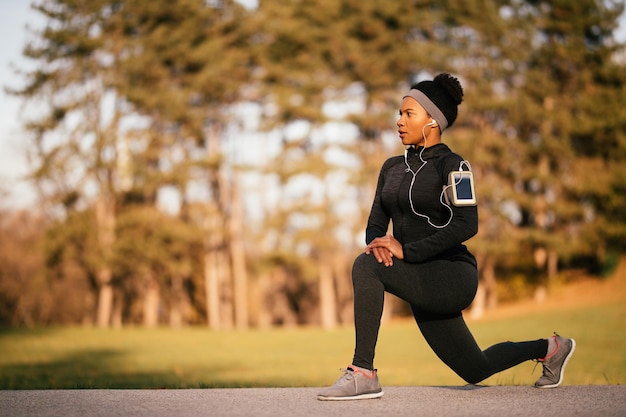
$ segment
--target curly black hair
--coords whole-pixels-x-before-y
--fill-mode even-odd
[[[434,83],[442,87],[451,97],[457,106],[463,102],[463,95],[464,95],[462,86],[457,78],[447,73],[439,73],[433,80]]]

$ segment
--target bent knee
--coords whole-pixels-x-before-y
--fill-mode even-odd
[[[464,372],[466,373],[456,372],[465,382],[472,385],[477,384],[486,379],[494,373],[492,372],[484,371],[482,372]]]
[[[364,271],[371,270],[371,268],[375,267],[377,262],[373,255],[369,255],[364,252],[356,257],[354,261],[352,269],[353,275],[358,275]]]
[[[463,380],[469,384],[475,385],[487,378],[477,377],[464,377]]]

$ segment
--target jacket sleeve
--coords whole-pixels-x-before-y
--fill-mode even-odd
[[[366,229],[366,244],[371,243],[375,238],[385,236],[389,226],[390,216],[383,207],[382,202],[382,191],[385,179],[385,173],[390,164],[390,160],[387,160],[383,165],[379,174],[374,200],[370,212]]]
[[[445,228],[437,229],[434,233],[427,237],[418,241],[406,242],[403,245],[404,258],[406,262],[415,263],[419,263],[434,257],[459,245],[471,238],[478,232],[478,213],[477,206],[456,206],[451,203],[449,205],[452,211],[452,218],[449,224]],[[454,158],[447,158],[442,165],[442,178],[447,178],[449,171],[458,170],[461,158],[457,156]]]

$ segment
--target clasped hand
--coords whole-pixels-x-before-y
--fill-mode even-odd
[[[375,238],[366,248],[365,253],[368,254],[373,254],[379,263],[384,263],[384,265],[389,267],[393,265],[393,257],[400,259],[404,259],[402,244],[391,235],[385,235],[387,236]]]

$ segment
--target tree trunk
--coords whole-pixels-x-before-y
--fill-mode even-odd
[[[558,253],[553,249],[548,250],[547,269],[548,281],[550,282],[555,279],[558,272]]]
[[[536,302],[543,302],[548,298],[550,289],[558,272],[558,254],[555,250],[551,249],[539,248],[536,252],[535,258],[538,266],[541,270],[546,269],[546,278],[543,283],[535,291],[534,298]]]
[[[230,259],[224,248],[226,244],[224,241],[222,235],[221,246],[222,249],[217,252],[217,274],[219,281],[221,298],[220,299],[220,314],[221,322],[220,324],[222,329],[230,329],[234,327],[234,302],[232,274],[229,261]]]
[[[333,258],[333,265],[336,288],[336,301],[340,323],[344,324],[349,323],[353,323],[354,318],[353,301],[353,293],[351,276],[349,272],[352,269],[347,266],[348,259],[345,252],[346,251],[337,251]]]
[[[488,256],[486,262],[482,275],[484,282],[486,290],[486,309],[494,309],[497,307],[498,301],[496,286],[496,278],[495,267],[496,269],[495,261],[493,256]]]
[[[244,329],[248,328],[249,321],[248,314],[248,280],[246,262],[245,249],[243,241],[244,230],[243,229],[243,216],[244,216],[237,183],[235,178],[231,188],[231,210],[229,218],[230,246],[230,256],[233,276],[234,306],[235,326],[239,329]]]
[[[486,310],[495,308],[497,305],[496,278],[495,271],[495,262],[494,257],[482,254],[477,255],[477,260],[479,267],[479,280],[477,292],[469,312],[470,318],[475,319],[481,318]]]
[[[212,329],[221,329],[233,327],[233,305],[232,301],[233,291],[228,257],[224,250],[225,245],[221,222],[221,217],[213,214],[206,221],[207,225],[205,229],[207,236],[205,240],[204,268],[208,326]]]
[[[233,326],[233,295],[235,283],[231,279],[231,258],[227,255],[231,248],[226,239],[225,233],[230,233],[230,222],[226,213],[230,203],[229,187],[222,174],[223,167],[222,160],[223,156],[220,147],[220,126],[217,122],[210,126],[207,135],[207,161],[209,166],[208,177],[209,186],[213,201],[207,204],[208,212],[206,232],[207,236],[205,263],[205,277],[207,296],[207,310],[209,327],[214,329],[221,328],[229,328]],[[239,313],[239,320],[247,322],[247,310]],[[246,293],[245,288],[241,290],[241,284],[237,283],[237,290]],[[248,282],[244,272],[243,278]],[[245,304],[247,308],[247,299]]]
[[[264,329],[270,328],[272,325],[272,316],[270,307],[271,285],[271,275],[267,272],[263,272],[258,278],[256,291],[253,291],[253,294],[257,294],[258,308],[258,313],[257,324],[259,328]]]
[[[329,261],[328,256],[322,255],[319,260],[319,290],[320,312],[321,325],[325,329],[331,329],[335,328],[337,323],[336,298],[332,265]]]
[[[169,323],[171,327],[176,328],[182,327],[184,323],[184,316],[185,296],[183,282],[183,277],[179,275],[175,275],[172,277],[171,292],[171,298],[169,312]]]
[[[111,317],[113,309],[113,299],[114,291],[112,283],[112,271],[109,265],[112,247],[115,240],[115,199],[102,195],[96,200],[96,223],[99,248],[102,258],[102,264],[96,274],[98,285],[98,296],[97,317],[96,322],[99,327],[109,327],[111,323]]]
[[[111,317],[113,302],[113,286],[111,283],[111,273],[109,268],[99,270],[98,277],[99,285],[98,290],[97,323],[98,327],[109,327],[111,321]]]
[[[208,323],[210,329],[219,329],[221,321],[220,318],[220,290],[218,269],[217,262],[217,252],[208,248],[204,255],[204,275],[206,298],[207,324]]]
[[[159,286],[151,273],[147,278],[144,298],[143,319],[143,323],[145,327],[153,328],[158,326],[159,320],[160,291]]]
[[[122,291],[118,289],[114,291],[113,309],[112,313],[111,324],[113,328],[118,329],[122,328],[123,324],[123,309],[124,305],[123,303],[124,299]]]
[[[281,267],[277,267],[272,273],[271,282],[271,297],[272,319],[272,323],[278,323],[285,327],[295,327],[298,323],[298,319],[290,304],[287,294],[287,289],[289,277],[285,269]]]
[[[471,305],[470,313],[469,314],[471,319],[478,319],[483,317],[485,311],[486,301],[486,290],[485,286],[479,279],[479,283],[476,294],[473,301]]]
[[[539,270],[543,270],[545,268],[548,257],[548,252],[544,247],[539,247],[534,250],[534,257],[536,265]],[[535,289],[534,296],[534,300],[539,303],[544,302],[547,297],[547,284],[545,280]]]

